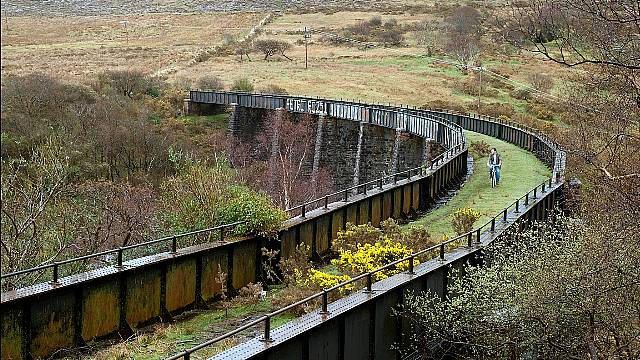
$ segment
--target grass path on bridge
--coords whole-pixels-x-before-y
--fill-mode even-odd
[[[465,131],[469,143],[484,140],[492,147],[496,147],[503,160],[503,164],[500,185],[496,188],[491,188],[486,165],[488,157],[474,158],[474,166],[473,173],[470,178],[453,198],[443,206],[408,224],[404,227],[421,226],[426,226],[431,235],[440,239],[445,234],[449,236],[455,235],[451,225],[451,216],[459,208],[470,207],[480,212],[482,217],[475,223],[478,225],[484,223],[518,198],[549,177],[551,173],[549,169],[531,153],[512,144],[488,136],[473,132]]]
[[[254,304],[246,304],[233,306],[227,309],[201,310],[190,311],[180,315],[171,323],[159,323],[140,330],[136,335],[125,341],[112,344],[106,342],[88,347],[88,352],[77,354],[81,357],[94,360],[119,359],[140,359],[149,360],[162,359],[215,337],[219,336],[263,315],[276,309],[269,297]],[[192,357],[200,359],[210,357],[231,347],[244,340],[260,335],[263,331],[262,327],[255,327],[225,341],[198,351]],[[273,329],[295,318],[293,314],[286,313],[274,317],[271,323]],[[75,356],[64,357],[64,359],[75,359]],[[213,305],[220,306],[220,302]]]

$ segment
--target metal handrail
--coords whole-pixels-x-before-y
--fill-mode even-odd
[[[363,188],[366,195],[367,187],[373,185],[373,187],[381,187],[388,180],[392,180],[396,179],[402,175],[407,175],[409,179],[413,174],[422,176],[425,174],[422,172],[428,168],[424,166],[417,167],[401,171],[390,175],[386,175],[376,179],[372,180],[337,191],[292,207],[285,210],[289,216],[295,210],[302,209],[303,218],[307,210],[319,209],[320,205],[312,209],[307,208],[308,205],[312,205],[320,203],[327,207],[329,198],[346,194],[345,201],[348,200],[348,193]],[[431,160],[430,170],[434,170],[434,165],[437,166],[442,161],[458,154],[465,149],[463,145],[457,145],[452,149],[448,150]]]
[[[130,245],[87,255],[42,265],[36,267],[13,272],[0,275],[0,279],[4,279],[16,276],[43,270],[53,268],[53,271],[51,283],[55,284],[59,284],[58,273],[58,268],[63,265],[71,263],[90,259],[110,254],[117,253],[117,263],[116,268],[122,268],[123,264],[123,251],[147,246],[171,240],[171,253],[178,253],[177,240],[185,237],[213,231],[220,230],[220,240],[224,240],[224,236],[225,230],[246,223],[246,221],[238,221],[233,223],[225,224],[219,226],[182,233],[164,237],[137,244]]]
[[[549,178],[532,189],[499,212],[482,225],[465,233],[431,246],[427,248],[413,253],[401,259],[389,263],[367,272],[362,273],[348,280],[298,301],[285,307],[278,309],[259,318],[234,330],[185,350],[166,359],[167,360],[176,360],[180,359],[189,360],[192,353],[201,349],[228,338],[242,331],[265,322],[264,330],[264,334],[261,340],[267,342],[272,341],[270,335],[271,328],[270,323],[271,318],[299,306],[307,303],[321,297],[323,302],[320,314],[328,314],[328,294],[333,291],[339,290],[366,277],[367,283],[364,293],[370,293],[373,291],[372,286],[372,281],[373,275],[402,263],[409,261],[409,269],[401,273],[413,274],[413,266],[415,258],[435,250],[439,250],[439,260],[445,260],[445,246],[467,238],[467,246],[477,245],[481,243],[482,228],[483,229],[490,225],[490,231],[495,232],[495,222],[502,216],[503,222],[507,222],[507,217],[503,214],[508,214],[509,210],[513,208],[517,213],[521,209],[521,205],[528,208],[532,205],[528,202],[525,204],[520,204],[520,200],[525,199],[537,199],[538,188],[541,188],[541,193],[545,193],[546,189],[550,189],[554,183],[554,178]],[[474,233],[476,236],[476,242],[472,241]],[[535,194],[532,198],[528,197],[532,194]]]

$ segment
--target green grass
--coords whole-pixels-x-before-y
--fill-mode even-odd
[[[344,64],[348,64],[362,66],[370,66],[384,68],[394,67],[405,72],[421,75],[438,73],[455,79],[459,79],[468,76],[464,72],[452,66],[441,66],[438,64],[434,64],[434,60],[420,57],[386,57],[382,58],[345,60],[341,62]]]
[[[482,217],[476,222],[476,226],[487,221],[505,207],[546,179],[551,175],[550,170],[532,154],[516,146],[485,135],[472,132],[465,132],[470,142],[483,140],[491,145],[491,147],[496,147],[502,158],[503,164],[500,185],[496,188],[491,188],[486,167],[487,157],[483,157],[479,159],[474,159],[474,172],[457,195],[441,208],[429,213],[415,221],[405,225],[406,227],[417,226],[426,226],[432,236],[441,237],[444,233],[448,236],[455,235],[451,225],[451,215],[459,208],[470,207],[481,212]]]
[[[228,125],[229,114],[225,113],[220,114],[206,116],[188,115],[178,117],[177,120],[181,122],[188,127],[205,127],[215,129],[226,129]]]
[[[120,354],[127,354],[126,358],[143,359],[161,359],[220,335],[236,328],[249,319],[253,320],[265,313],[275,310],[270,298],[276,293],[270,293],[270,297],[253,305],[239,305],[231,307],[226,311],[222,309],[198,311],[184,316],[169,324],[160,324],[155,326],[150,333],[141,334],[130,340],[107,347],[87,357],[93,359],[109,359],[121,357]],[[235,341],[223,341],[217,344],[199,351],[198,355],[208,357],[235,345]],[[296,318],[294,314],[284,313],[272,318],[271,323],[272,328],[276,328]],[[254,330],[259,330],[258,326]]]

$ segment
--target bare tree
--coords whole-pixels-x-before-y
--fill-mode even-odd
[[[292,59],[285,55],[285,51],[289,50],[292,46],[291,44],[285,41],[271,39],[265,40],[259,40],[255,42],[254,46],[256,50],[261,52],[265,55],[264,60],[266,60],[270,57],[276,55],[280,55],[291,61]]]
[[[69,166],[68,159],[59,143],[54,139],[50,139],[46,144],[36,149],[30,161],[24,160],[2,160],[2,194],[1,198],[2,220],[2,236],[0,240],[2,247],[2,272],[8,272],[52,261],[73,244],[67,236],[58,231],[57,236],[45,237],[46,233],[56,233],[57,228],[51,229],[47,223],[47,219],[51,217],[51,211],[60,195],[65,190],[69,173]],[[61,218],[66,215],[61,213]]]
[[[482,17],[479,11],[472,7],[468,6],[464,6],[456,9],[453,14],[445,19],[445,29],[448,35],[448,40],[446,44],[445,49],[449,54],[454,56],[465,67],[471,65],[479,55],[481,50],[480,40],[483,31],[482,24]]]
[[[585,64],[608,65],[633,70],[640,70],[640,59],[637,55],[640,51],[640,7],[637,2],[632,0],[614,1],[610,0],[604,1],[585,0],[567,1],[536,0],[520,6],[512,6],[512,18],[504,23],[504,29],[510,29],[510,35],[505,38],[511,41],[522,39],[532,46],[531,51],[538,53],[555,62],[571,67]]]

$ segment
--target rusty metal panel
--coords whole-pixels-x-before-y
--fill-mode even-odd
[[[397,219],[401,218],[403,210],[402,204],[402,197],[403,191],[402,187],[399,187],[392,190],[393,194],[393,216],[396,220]]]
[[[105,280],[93,282],[82,288],[81,329],[81,336],[84,341],[89,341],[97,337],[105,336],[118,330],[120,323],[120,281]]]
[[[234,243],[233,256],[232,262],[233,266],[232,272],[232,282],[233,288],[237,290],[245,286],[249,283],[256,281],[256,265],[257,241],[246,241],[241,243],[239,242]]]
[[[126,294],[124,294],[126,322],[131,326],[135,328],[140,324],[160,315],[161,273],[160,267],[155,267],[137,270],[126,278]]]
[[[287,258],[292,255],[294,251],[296,246],[297,246],[296,233],[297,232],[296,227],[292,227],[281,232],[281,257]]]
[[[219,272],[228,273],[228,260],[226,251],[213,251],[202,256],[201,292],[203,300],[208,301],[222,294],[222,284],[219,280],[220,274]]]
[[[331,235],[334,240],[337,236],[337,232],[344,229],[343,224],[344,220],[343,211],[334,211],[332,215],[332,230]]]
[[[373,226],[378,227],[381,221],[382,211],[382,196],[376,196],[371,199],[371,222]]]
[[[415,211],[420,209],[422,205],[420,203],[420,181],[416,181],[412,183],[413,190],[412,188],[412,207]]]
[[[412,197],[411,191],[412,187],[412,184],[407,184],[402,187],[403,195],[403,200],[402,205],[404,214],[409,214],[411,210],[412,204],[411,205]]]
[[[47,357],[56,350],[62,347],[69,347],[74,346],[75,332],[75,325],[76,321],[74,309],[76,305],[76,299],[73,291],[67,291],[56,296],[42,299],[31,304],[31,316],[30,320],[31,338],[31,346],[29,352],[35,358]]]
[[[393,200],[393,195],[392,191],[388,191],[383,194],[383,200],[382,198],[383,204],[382,221],[386,220],[393,216],[393,211],[394,207]]]
[[[300,244],[304,243],[307,247],[310,253],[313,249],[314,235],[315,237],[314,230],[314,224],[315,219],[307,221],[299,225],[300,229]],[[310,257],[313,254],[309,253]]]
[[[22,327],[24,313],[22,307],[3,307],[2,311],[0,314],[1,323],[0,352],[0,357],[3,359],[22,359],[23,349],[23,342],[22,340],[24,335]]]
[[[308,337],[308,345],[309,349],[308,360],[334,360],[340,358],[339,323],[335,318],[323,324],[323,326],[311,331]]]
[[[323,254],[330,250],[329,231],[330,220],[331,214],[326,214],[316,220],[317,224],[316,233],[316,244],[318,253]]]
[[[344,342],[343,346],[344,352],[344,359],[365,360],[369,359],[370,353],[370,338],[371,312],[369,307],[361,306],[348,313],[344,316]]]
[[[351,223],[355,225],[359,224],[357,223],[358,217],[357,219],[358,211],[358,204],[356,203],[352,203],[354,204],[350,204],[347,208],[347,215],[346,219],[347,223]]]
[[[360,201],[359,201],[358,222],[358,224],[366,224],[370,221],[369,217],[370,205],[369,199],[364,199]]]
[[[377,298],[375,304],[375,318],[374,322],[375,330],[374,350],[375,354],[375,359],[385,360],[395,358],[396,353],[393,349],[394,344],[398,338],[398,319],[393,314],[393,309],[399,302],[398,294],[394,291],[389,291]]]
[[[168,264],[167,269],[166,278],[165,301],[167,310],[171,312],[181,309],[195,302],[196,286],[196,258],[192,257],[179,261]]]

